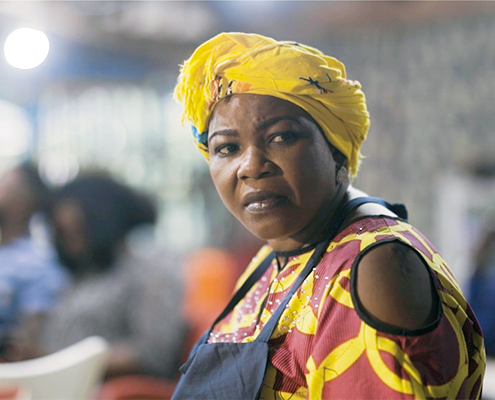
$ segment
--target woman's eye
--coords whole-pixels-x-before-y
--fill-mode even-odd
[[[238,149],[238,146],[233,144],[227,144],[225,145],[219,146],[215,149],[215,153],[222,155],[228,155],[234,152]]]
[[[296,134],[291,132],[286,132],[282,133],[272,136],[271,142],[277,143],[286,142],[293,140],[296,138]]]

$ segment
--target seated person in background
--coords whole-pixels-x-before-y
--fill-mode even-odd
[[[167,272],[175,260],[168,255],[155,262],[132,254],[125,240],[129,233],[136,227],[154,224],[156,217],[156,209],[150,200],[104,175],[88,175],[74,180],[61,189],[55,198],[52,216],[55,232],[56,247],[62,261],[74,279],[74,285],[54,310],[44,333],[44,340],[48,351],[55,351],[64,348],[88,336],[99,335],[107,339],[111,347],[108,375],[135,374],[144,374],[168,378],[175,378],[182,349],[185,327],[180,315],[182,300],[182,286],[177,277]]]
[[[32,237],[29,229],[31,217],[38,211],[44,211],[48,204],[48,190],[41,180],[34,165],[25,163],[18,166],[4,174],[0,180],[0,229],[1,233],[0,248],[0,355],[1,361],[16,361],[22,359],[35,357],[39,354],[37,348],[38,336],[47,312],[53,307],[60,293],[67,283],[68,277],[65,271],[56,261],[55,252],[45,243]]]
[[[495,357],[495,218],[482,238],[474,254],[474,266],[475,270],[470,282],[469,292],[469,301],[476,314],[482,328],[485,342],[486,351],[488,356]]]

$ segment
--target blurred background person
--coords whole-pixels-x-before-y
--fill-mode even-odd
[[[151,200],[103,174],[91,174],[77,178],[58,191],[55,200],[52,215],[55,232],[55,244],[61,260],[73,278],[73,287],[69,290],[50,316],[44,335],[45,348],[51,352],[64,348],[88,336],[99,335],[107,339],[111,346],[108,370],[108,376],[127,374],[144,374],[174,379],[182,351],[185,326],[180,315],[182,300],[182,287],[180,281],[165,270],[168,263],[171,268],[180,268],[180,264],[169,254],[153,260],[134,254],[125,241],[131,231],[135,232],[136,228],[154,224],[156,217],[156,208]]]
[[[30,223],[35,213],[46,211],[49,205],[49,192],[39,176],[35,164],[24,163],[6,172],[0,179],[0,323],[1,359],[5,361],[15,361],[20,359],[36,357],[39,353],[38,346],[39,334],[45,321],[47,312],[53,307],[68,281],[66,272],[56,260],[55,253],[47,242],[34,238],[30,232]]]
[[[485,226],[484,233],[476,248],[473,252],[473,264],[474,270],[470,281],[469,290],[469,301],[476,314],[482,328],[485,341],[486,352],[488,356],[495,357],[495,219],[492,215],[489,225]]]

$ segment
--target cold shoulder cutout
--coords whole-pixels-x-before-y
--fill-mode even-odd
[[[356,261],[354,269],[354,282],[351,283],[354,287],[356,305],[363,318],[370,325],[383,332],[399,330],[412,334],[416,332],[421,333],[438,320],[440,304],[433,277],[427,266],[414,249],[402,242],[396,240],[388,242],[379,242],[367,248]]]

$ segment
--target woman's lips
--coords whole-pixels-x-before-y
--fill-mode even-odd
[[[287,197],[275,194],[275,193],[267,191],[261,191],[259,192],[253,192],[246,195],[243,199],[243,203],[245,208],[248,212],[255,213],[263,213],[271,211],[276,208],[286,204],[288,201]]]

